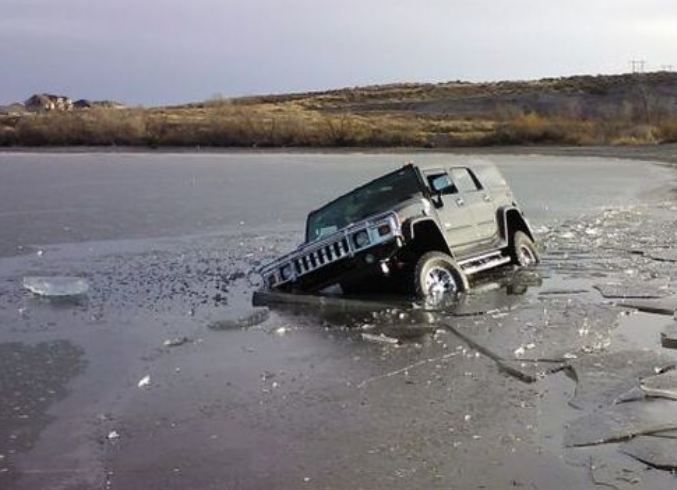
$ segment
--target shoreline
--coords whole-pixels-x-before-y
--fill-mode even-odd
[[[489,155],[532,155],[612,158],[658,162],[677,166],[677,143],[658,145],[614,146],[530,146],[526,145],[479,147],[433,148],[401,147],[323,147],[319,148],[301,147],[277,147],[255,148],[233,147],[191,147],[171,146],[155,148],[136,146],[58,146],[8,147],[0,148],[0,154],[4,153],[85,154],[89,153],[112,154],[248,154],[351,154],[416,154]]]

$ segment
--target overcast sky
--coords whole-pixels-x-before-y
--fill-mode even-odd
[[[401,81],[421,81],[522,79],[582,73],[616,73],[627,71],[630,58],[646,59],[650,70],[677,63],[677,0],[199,0],[0,0],[0,103],[21,100],[36,92],[64,93],[75,98],[113,99],[134,104],[160,104],[203,100],[217,94],[229,95],[298,91]]]

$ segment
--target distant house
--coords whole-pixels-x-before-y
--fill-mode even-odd
[[[44,94],[35,94],[25,101],[24,105],[27,110],[36,112],[59,111],[69,111],[73,109],[73,101],[67,96],[56,95],[43,93]]]

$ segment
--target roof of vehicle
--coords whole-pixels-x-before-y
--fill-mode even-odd
[[[495,164],[489,161],[480,159],[474,159],[474,158],[459,162],[453,161],[443,162],[445,161],[417,163],[419,162],[409,162],[422,170],[457,167],[465,167],[473,169],[476,168],[497,168]]]
[[[421,172],[425,173],[430,170],[443,170],[451,168],[468,168],[479,180],[482,186],[489,189],[505,189],[508,185],[503,175],[495,164],[486,160],[472,158],[461,162],[452,162],[426,163],[422,165],[416,165]]]

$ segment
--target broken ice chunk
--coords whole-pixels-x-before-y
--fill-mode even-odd
[[[666,348],[677,349],[677,321],[665,327],[661,334],[661,345]]]
[[[269,308],[255,308],[246,314],[235,319],[224,319],[213,322],[207,326],[213,330],[229,330],[243,328],[248,328],[256,326],[268,320],[270,313]]]
[[[163,346],[168,347],[175,347],[180,346],[190,341],[189,337],[181,336],[180,337],[176,337],[164,340],[163,345]]]
[[[58,276],[50,277],[25,277],[23,280],[23,287],[35,294],[40,296],[51,297],[59,297],[78,296],[86,294],[89,289],[89,285],[86,279],[78,277]]]
[[[378,335],[367,333],[362,333],[362,338],[365,340],[380,343],[392,344],[393,345],[399,344],[399,339],[387,336],[382,333]]]
[[[614,405],[627,398],[629,393],[640,386],[640,378],[656,374],[656,369],[660,372],[673,368],[675,364],[674,358],[649,351],[620,351],[611,353],[603,353],[587,356],[569,362],[569,366],[572,370],[577,381],[575,396],[568,402],[571,406],[581,409],[598,409],[605,406]]]
[[[662,437],[640,436],[621,446],[620,451],[629,455],[649,465],[659,469],[668,470],[672,470],[677,469],[677,440],[669,438]]]
[[[641,389],[645,392],[647,396],[677,400],[677,371],[673,370],[656,375],[641,379]]]
[[[604,284],[596,284],[592,286],[598,290],[603,297],[608,298],[621,298],[654,299],[663,298],[672,294],[665,285],[661,285],[641,283],[606,283]]]
[[[595,412],[570,422],[566,430],[564,442],[567,447],[575,447],[601,444],[630,439],[636,436],[661,432],[677,429],[677,412],[674,400],[654,400],[649,402],[645,401],[624,403]]]

